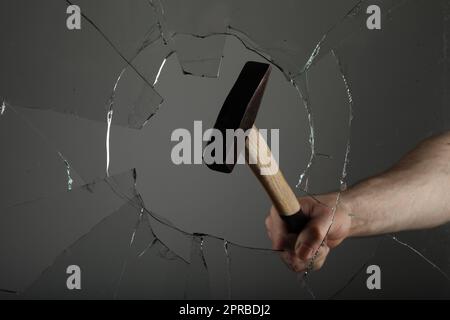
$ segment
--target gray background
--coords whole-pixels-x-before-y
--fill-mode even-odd
[[[232,298],[312,298],[303,284],[282,264],[277,254],[230,245],[231,264],[229,271],[221,240],[206,237],[203,250],[207,259],[208,273],[204,269],[190,237],[155,223],[153,227],[158,236],[172,251],[191,263],[191,267],[179,259],[160,258],[160,251],[140,260],[134,257],[152,238],[148,230],[138,234],[135,251],[128,246],[139,210],[103,191],[97,191],[90,203],[84,196],[68,192],[66,167],[55,150],[61,152],[71,165],[75,188],[105,175],[106,105],[116,78],[125,64],[114,50],[83,20],[83,30],[76,35],[64,29],[65,2],[52,0],[43,5],[31,5],[28,1],[2,2],[1,40],[5,47],[0,56],[0,96],[11,106],[0,119],[2,157],[0,194],[3,232],[0,288],[26,293],[18,297],[45,298],[227,298],[231,282]],[[350,137],[351,149],[347,181],[349,185],[387,169],[424,138],[448,129],[450,122],[448,107],[447,21],[444,16],[445,2],[407,1],[391,12],[392,2],[380,1],[384,13],[381,31],[370,31],[358,23],[345,30],[333,47],[342,64],[353,96],[353,120],[350,133],[348,123],[350,115],[348,96],[335,56],[326,50],[308,72],[308,89],[316,135],[316,152],[331,157],[317,157],[308,175],[309,191],[316,194],[339,189],[347,143]],[[179,128],[192,129],[194,120],[201,120],[205,129],[212,127],[222,104],[245,62],[250,60],[265,61],[261,56],[247,49],[236,36],[210,36],[205,40],[219,44],[204,46],[208,53],[201,54],[201,40],[188,39],[178,53],[169,56],[154,91],[133,92],[143,84],[127,71],[116,95],[114,124],[111,131],[111,176],[136,168],[138,189],[147,209],[169,220],[178,228],[187,232],[213,235],[247,247],[270,248],[263,223],[271,202],[246,166],[237,166],[231,176],[214,172],[202,165],[176,166],[170,161],[172,130]],[[449,280],[410,249],[384,236],[379,238],[351,239],[332,252],[324,268],[309,277],[309,286],[317,298],[329,298],[338,291],[337,298],[449,298]],[[310,158],[308,115],[297,91],[281,72],[291,72],[293,59],[287,54],[278,56],[282,70],[274,67],[256,123],[259,128],[280,128],[280,166],[291,186],[295,187]],[[244,10],[228,14],[249,31],[251,39],[271,53],[270,45],[277,37],[294,41],[307,55],[327,28],[353,5],[351,1],[333,4],[324,0],[320,11],[307,1],[299,19],[308,17],[311,28],[285,32],[282,26],[289,18],[277,13],[267,22],[272,33],[258,32],[259,15],[252,16]],[[397,236],[421,252],[448,274],[450,270],[448,246],[450,238],[448,225],[438,229],[402,234]],[[99,15],[97,19],[127,58],[134,57],[127,49],[143,37],[138,24],[121,24],[118,32],[98,3],[87,5],[86,14]],[[127,128],[128,96],[142,95],[149,108],[157,108],[158,94],[165,99],[155,116],[140,130]],[[219,78],[200,77],[184,74],[189,68],[208,74],[218,66],[214,63],[204,69],[179,58],[189,54],[190,45],[198,64],[212,52],[222,55]],[[70,264],[80,264],[86,284],[80,292],[68,292],[65,287],[65,267]],[[382,291],[367,291],[364,264],[379,264],[382,271]],[[170,51],[166,50],[136,62],[140,71],[154,76],[163,58]],[[184,26],[181,10],[167,15],[168,20],[180,21],[179,30],[196,33],[197,29]],[[47,205],[34,201],[25,209],[24,201],[49,198]],[[130,12],[146,13],[130,1]],[[35,241],[40,234],[52,234],[46,241]],[[261,5],[261,16],[269,15],[265,6]],[[75,243],[69,250],[58,256],[70,243]],[[137,35],[134,40],[120,33]],[[40,20],[40,14],[54,19]],[[314,28],[315,20],[325,23]],[[5,293],[4,299],[17,296]],[[288,1],[278,6],[290,6]],[[327,8],[336,14],[329,16]],[[212,26],[209,31],[221,28]]]

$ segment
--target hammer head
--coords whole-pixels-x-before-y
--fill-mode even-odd
[[[206,163],[210,169],[226,173],[231,173],[236,163],[237,156],[235,136],[232,141],[226,141],[228,135],[226,133],[227,129],[231,129],[235,131],[241,129],[245,132],[252,127],[255,121],[265,89],[270,74],[271,68],[269,64],[250,61],[245,64],[236,82],[227,97],[220,111],[214,127],[221,132],[223,139],[223,144],[222,161],[217,161],[213,163]],[[234,161],[226,161],[230,152],[234,152]],[[214,141],[209,140],[208,145]]]

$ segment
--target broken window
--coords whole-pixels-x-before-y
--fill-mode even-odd
[[[361,1],[267,0],[229,1],[119,0],[78,1],[48,0],[37,3],[23,0],[1,1],[0,118],[1,171],[0,176],[0,298],[163,298],[270,299],[450,297],[450,230],[448,224],[435,229],[348,240],[332,251],[322,270],[297,275],[286,267],[267,239],[264,222],[271,203],[246,166],[237,166],[232,175],[219,175],[202,166],[176,166],[170,161],[172,131],[178,128],[191,128],[196,120],[212,128],[221,105],[246,61],[271,62],[273,69],[257,120],[259,128],[280,128],[280,167],[299,196],[310,196],[345,189],[359,181],[389,168],[422,139],[450,128],[448,44],[450,4],[448,0]],[[378,265],[383,269],[381,292],[366,289],[367,266]],[[66,10],[71,4],[81,7],[81,30],[70,30],[65,26]],[[82,269],[82,290],[67,290],[67,266],[76,265]],[[378,5],[381,10],[382,30],[371,30],[366,27],[368,5]]]

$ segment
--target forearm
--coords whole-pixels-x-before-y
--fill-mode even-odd
[[[421,229],[434,227],[450,221],[450,132],[424,141],[418,147],[408,154],[394,167],[381,175],[371,178],[356,185],[342,194],[342,201],[350,212],[352,219],[352,224],[349,236],[364,236],[394,232],[405,230]]]

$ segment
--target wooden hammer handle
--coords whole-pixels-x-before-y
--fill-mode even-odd
[[[266,142],[257,129],[254,125],[246,140],[247,162],[255,175],[261,183],[271,199],[275,207],[285,222],[290,233],[300,233],[308,221],[308,218],[301,212],[301,207],[295,194],[285,179],[278,165],[278,164]]]

